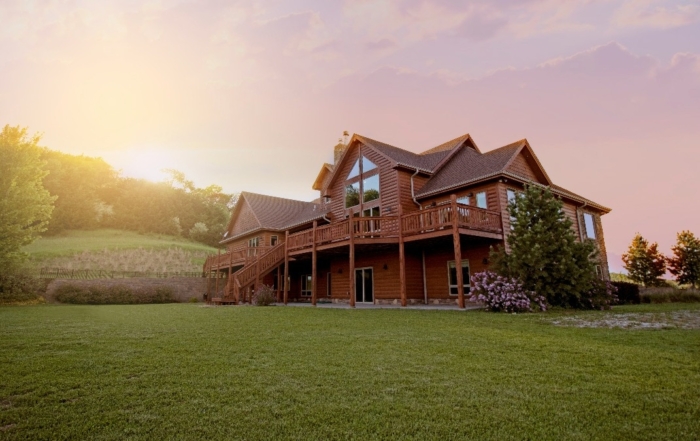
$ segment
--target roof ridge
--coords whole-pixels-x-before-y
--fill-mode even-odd
[[[418,154],[419,156],[423,156],[435,153],[438,153],[447,150],[452,150],[458,146],[456,144],[450,148],[444,148],[450,144],[465,140],[469,138],[471,134],[467,133],[462,135],[431,148]]]

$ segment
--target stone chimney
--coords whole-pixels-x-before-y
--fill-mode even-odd
[[[338,144],[334,148],[334,165],[338,163],[339,160],[345,151],[347,147],[348,137],[349,135],[347,131],[344,131],[343,138],[338,139]]]

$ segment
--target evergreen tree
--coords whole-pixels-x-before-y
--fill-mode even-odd
[[[562,212],[562,202],[555,197],[548,188],[544,190],[534,186],[528,186],[523,194],[518,196],[509,206],[512,230],[507,239],[509,251],[501,249],[492,253],[492,258],[497,272],[521,280],[525,288],[545,297],[551,305],[566,307],[591,307],[589,300],[591,291],[595,285],[594,263],[591,259],[597,251],[592,241],[578,242],[572,228],[572,221]]]
[[[53,198],[44,187],[42,182],[47,173],[43,168],[44,164],[40,158],[41,150],[38,146],[39,136],[29,137],[26,128],[14,127],[6,125],[0,133],[0,273],[6,270],[22,259],[21,247],[32,242],[46,229],[53,207]]]
[[[695,289],[700,283],[700,241],[691,231],[684,231],[677,234],[677,244],[672,249],[674,256],[668,259],[668,264],[669,270],[676,278],[678,284],[691,284]]]
[[[622,255],[622,259],[625,267],[629,274],[630,279],[645,286],[652,286],[660,283],[660,277],[666,272],[666,262],[665,258],[658,250],[658,243],[649,244],[647,240],[637,233],[630,246],[627,253]]]

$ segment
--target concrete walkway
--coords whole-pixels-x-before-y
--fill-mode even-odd
[[[383,309],[416,310],[434,310],[459,311],[483,309],[481,305],[468,304],[464,309],[460,309],[457,305],[436,305],[426,304],[410,305],[404,308],[400,305],[388,304],[373,304],[357,303],[355,309]],[[317,303],[317,308],[336,309],[352,309],[348,303]],[[301,303],[291,302],[286,305],[292,307],[313,307],[312,303]],[[275,306],[286,306],[282,303],[276,303]]]

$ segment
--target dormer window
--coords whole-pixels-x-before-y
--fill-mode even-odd
[[[358,205],[361,203],[367,203],[380,199],[380,180],[377,166],[366,157],[360,156],[355,163],[348,175],[345,190],[345,208],[350,208]]]

